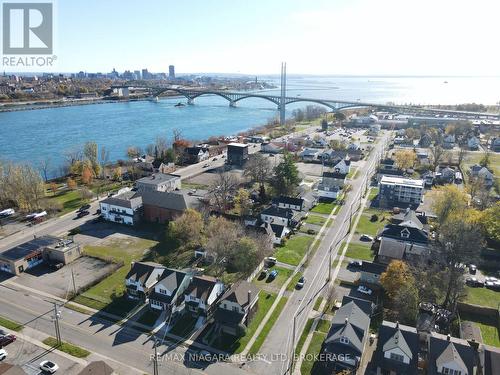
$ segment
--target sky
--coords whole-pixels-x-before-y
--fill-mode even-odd
[[[253,0],[249,1],[207,0],[55,0],[55,52],[57,59],[54,70],[61,72],[101,72],[148,69],[153,72],[167,72],[170,64],[175,65],[177,73],[218,73],[279,74],[281,61],[287,61],[288,74],[407,75],[500,75],[500,58],[498,16],[500,12],[500,0],[458,0]]]

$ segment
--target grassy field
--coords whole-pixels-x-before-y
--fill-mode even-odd
[[[327,320],[321,319],[318,322],[316,329],[316,331],[324,333],[328,333],[329,330],[331,325],[331,322]]]
[[[81,197],[78,190],[66,190],[57,193],[56,195],[49,193],[47,194],[47,198],[61,204],[62,208],[60,215],[73,211],[77,209],[86,203]]]
[[[345,256],[350,258],[371,261],[374,257],[372,253],[369,245],[362,244],[358,243],[349,243]],[[341,249],[344,245],[343,243]]]
[[[500,347],[500,333],[497,327],[497,323],[495,319],[481,318],[480,316],[473,314],[460,314],[461,321],[470,321],[475,323],[480,329],[484,344]]]
[[[309,333],[311,329],[314,320],[313,318],[309,318],[307,322],[301,335],[298,341],[295,351],[296,355],[299,355],[301,352],[302,348]]]
[[[368,200],[371,201],[377,196],[379,192],[379,188],[377,187],[373,187],[373,189],[372,187],[368,196]]]
[[[387,219],[385,219],[385,213],[381,212],[377,212],[378,220],[374,222],[370,220],[374,210],[366,210],[361,216],[355,231],[355,233],[362,234],[367,234],[373,236],[377,235],[380,230],[387,224],[389,223]]]
[[[282,297],[279,301],[275,309],[267,322],[264,326],[262,330],[252,346],[249,351],[249,354],[252,355],[257,354],[270,331],[271,330],[284,307],[288,298]]]
[[[296,235],[296,236],[288,240],[284,246],[278,248],[274,255],[278,261],[292,265],[298,265],[300,261],[304,256],[313,240],[313,237],[308,236]]]
[[[309,346],[306,355],[306,359],[302,362],[301,369],[301,374],[304,375],[311,374],[314,365],[314,361],[308,361],[307,358],[313,358],[319,354],[321,349],[322,344],[326,337],[326,334],[321,332],[314,332]]]
[[[18,332],[22,330],[23,328],[24,327],[20,324],[11,320],[0,316],[0,326],[4,327],[11,330]]]
[[[59,345],[57,343],[57,339],[52,337],[47,338],[42,341],[46,345],[57,348],[59,350],[66,353],[78,358],[85,358],[91,354],[90,352],[86,350],[74,345],[69,343],[63,342]]]
[[[312,224],[322,226],[327,220],[328,219],[322,216],[314,215],[310,214],[307,218],[305,222],[308,224]],[[331,224],[330,222],[329,224]]]
[[[484,157],[484,153],[480,152],[469,152],[462,163],[464,168],[464,172],[468,170],[473,164],[478,164],[480,160]],[[489,156],[490,158],[490,163],[488,168],[492,171],[497,179],[500,178],[500,153],[491,152]]]
[[[294,271],[286,268],[278,267],[273,267],[269,269],[269,271],[273,270],[277,270],[278,271],[278,275],[277,276],[273,281],[269,282],[267,277],[260,279],[259,278],[260,275],[258,275],[254,278],[253,283],[262,288],[267,285],[270,285],[279,289],[292,274],[293,272]]]
[[[156,241],[144,239],[114,239],[100,246],[86,246],[84,249],[85,254],[104,259],[111,259],[116,262],[123,262],[123,266],[109,276],[74,299],[74,302],[99,310],[103,309],[108,312],[120,316],[125,316],[136,304],[136,302],[123,298],[125,289],[125,277],[130,269],[130,265],[132,261],[137,261],[143,258],[148,249],[156,245]]]
[[[323,298],[324,297],[320,296],[316,299],[313,309],[316,311],[320,311],[319,309],[321,304],[323,300]]]
[[[311,212],[325,214],[330,214],[336,205],[335,201],[330,203],[318,203],[311,211]]]
[[[500,293],[486,288],[472,288],[467,286],[466,288],[467,294],[467,298],[466,296],[465,302],[478,305],[491,307],[494,308],[498,308],[500,301]]]

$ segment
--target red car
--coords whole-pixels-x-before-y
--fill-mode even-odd
[[[3,347],[4,347],[10,344],[16,340],[16,336],[9,334],[5,335],[1,335],[0,338],[0,348]]]

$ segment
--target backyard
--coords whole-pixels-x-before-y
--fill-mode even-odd
[[[322,226],[327,220],[327,218],[322,216],[310,214],[306,220],[305,222],[308,224],[310,224]],[[330,222],[329,225],[331,224]]]
[[[485,288],[473,288],[466,286],[467,295],[465,301],[466,302],[472,304],[496,308],[500,305],[500,292],[495,291]]]
[[[323,203],[318,203],[315,207],[311,209],[311,212],[323,214],[330,214],[336,205],[336,203],[334,202],[329,203],[321,202]]]
[[[371,247],[369,244],[355,243],[351,242],[348,246],[345,256],[354,259],[365,260],[369,261],[373,260],[374,256],[371,251]],[[344,242],[341,247],[342,249],[345,244]]]
[[[310,236],[304,235],[296,235],[296,236],[288,240],[284,246],[278,248],[274,255],[278,261],[292,265],[298,265],[304,256],[312,242],[314,238]]]

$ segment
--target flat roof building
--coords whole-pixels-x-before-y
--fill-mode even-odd
[[[379,199],[381,206],[401,203],[403,204],[417,206],[422,202],[424,190],[424,181],[420,179],[418,180],[410,179],[401,177],[387,176],[383,175],[379,184]]]

